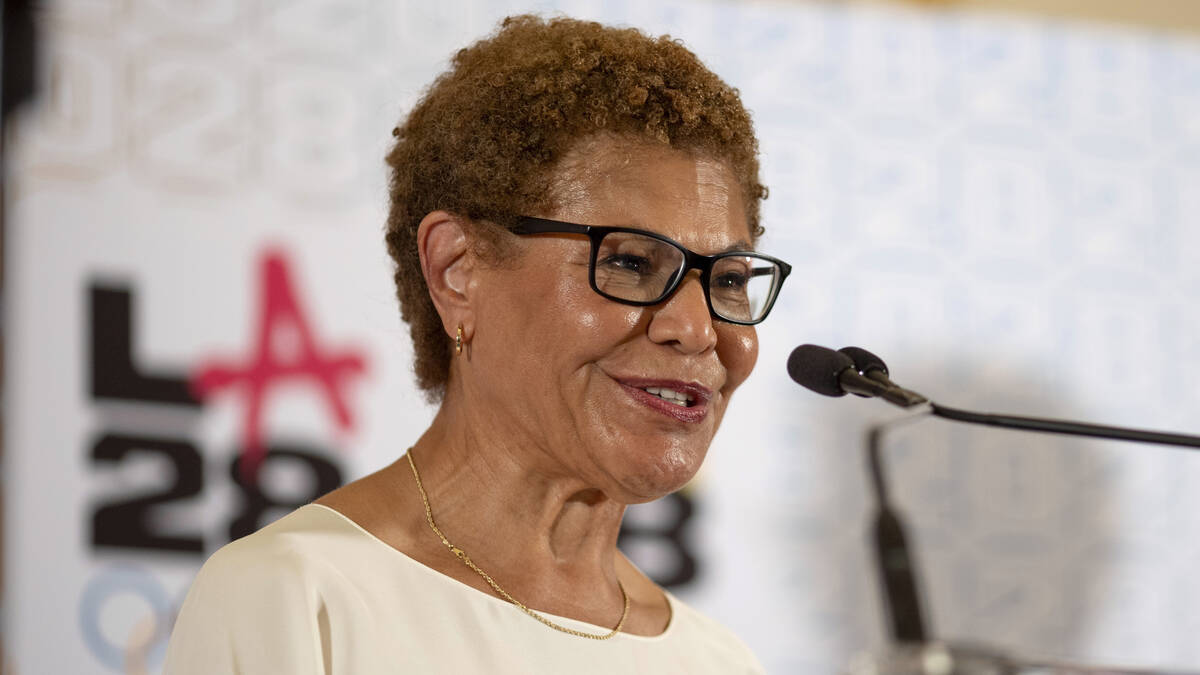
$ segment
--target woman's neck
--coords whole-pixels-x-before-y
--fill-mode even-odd
[[[615,585],[615,551],[624,505],[609,499],[604,493],[570,475],[555,463],[549,449],[539,447],[538,439],[523,438],[501,420],[468,413],[469,408],[448,401],[412,451],[435,522],[452,543],[467,552],[479,564],[505,568],[508,577],[537,578],[542,585],[557,577],[572,584],[587,583]]]
[[[410,452],[425,493],[424,504],[407,459],[402,458],[382,470],[322,497],[319,502],[343,513],[378,538],[427,566],[492,596],[497,594],[481,577],[450,553],[427,524],[425,504],[444,536],[512,596],[534,610],[579,619],[600,626],[616,625],[622,604],[622,592],[628,594],[630,608],[624,631],[642,635],[657,635],[665,629],[672,613],[663,592],[618,552],[615,546],[625,506],[552,465],[537,445],[501,441],[518,437],[492,420],[466,419],[455,411],[462,409],[450,400]]]

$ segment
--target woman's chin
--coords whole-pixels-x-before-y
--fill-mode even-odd
[[[629,503],[642,503],[656,500],[682,488],[696,475],[704,459],[705,451],[681,450],[674,450],[659,455],[654,462],[631,463],[623,467],[621,473],[616,476],[621,490],[624,494],[622,501]]]

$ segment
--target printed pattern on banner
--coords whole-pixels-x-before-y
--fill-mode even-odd
[[[575,1],[398,3],[334,0],[267,3],[140,1],[52,3],[43,10],[44,88],[13,134],[8,228],[5,414],[5,667],[17,673],[156,673],[177,608],[196,570],[211,551],[330,489],[397,459],[433,415],[412,382],[407,330],[399,319],[382,238],[386,193],[383,160],[392,128],[457,49],[521,11],[560,12],[677,36],[742,93],[759,129],[766,185],[764,250],[795,267],[770,320],[761,326],[759,369],[736,396],[700,477],[679,495],[630,509],[620,544],[651,576],[741,634],[771,672],[829,674],[885,639],[866,537],[869,506],[860,445],[865,426],[894,414],[877,401],[819,399],[788,380],[783,363],[796,344],[863,345],[888,359],[895,379],[950,405],[1198,433],[1200,298],[1200,133],[1200,42],[1188,37],[1005,17],[827,5]],[[1200,458],[1170,449],[987,431],[931,421],[890,435],[887,449],[897,501],[909,519],[936,634],[1032,654],[1158,667],[1200,664],[1200,579]]]

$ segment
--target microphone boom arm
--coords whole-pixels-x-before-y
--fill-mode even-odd
[[[1097,438],[1148,443],[1200,449],[1200,436],[1154,431],[1053,419],[983,413],[953,408],[930,402],[932,415],[955,421],[1004,428]]]

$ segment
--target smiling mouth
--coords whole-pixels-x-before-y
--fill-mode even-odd
[[[629,378],[616,380],[619,385],[638,403],[662,415],[687,424],[700,423],[708,417],[715,392],[697,382],[662,379],[649,379]]]
[[[691,407],[695,405],[695,397],[691,394],[663,387],[639,387],[639,389],[680,407]]]

